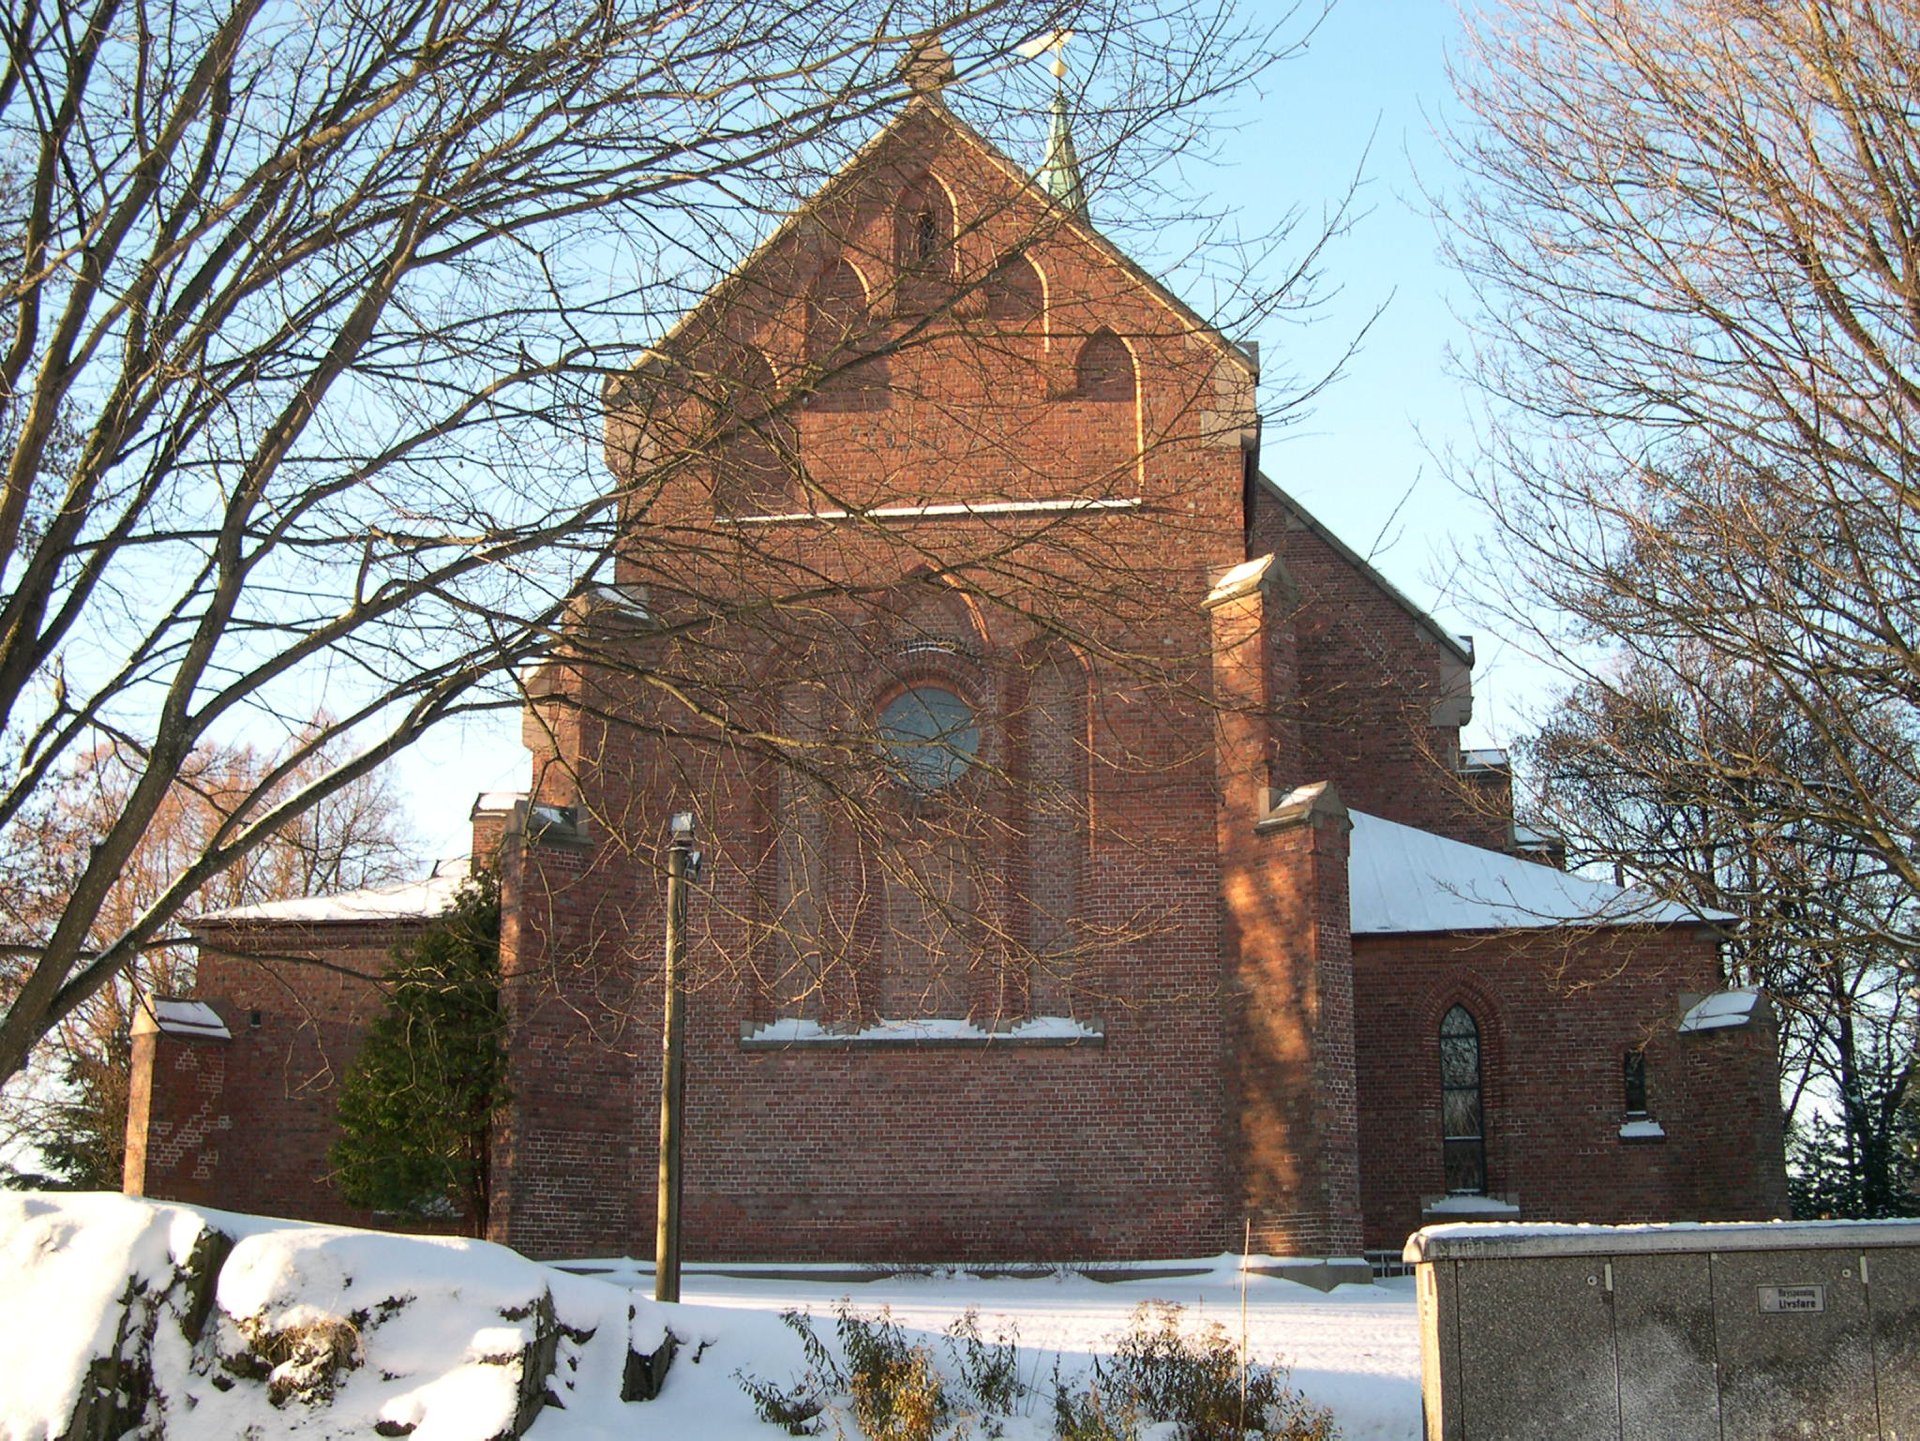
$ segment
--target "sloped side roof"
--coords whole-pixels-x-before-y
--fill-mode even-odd
[[[1469,667],[1474,659],[1472,646],[1466,639],[1448,632],[1427,612],[1414,603],[1378,570],[1343,541],[1262,470],[1256,478],[1278,502],[1306,528],[1322,540],[1393,603],[1405,612],[1423,630]]]
[[[144,999],[132,1021],[132,1035],[156,1033],[211,1039],[231,1040],[231,1032],[215,1010],[205,1003],[190,999],[149,997]]]
[[[190,922],[190,931],[205,925],[275,923],[282,924],[317,924],[431,919],[446,912],[471,871],[468,857],[439,861],[431,875],[422,880],[356,890],[331,895],[290,899],[229,908],[204,914]]]
[[[1565,926],[1661,925],[1732,921],[1731,915],[1664,902],[1642,889],[1616,887],[1354,810],[1350,843],[1350,916],[1353,935],[1404,934],[1547,929]]]

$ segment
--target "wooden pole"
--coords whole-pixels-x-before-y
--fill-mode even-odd
[[[657,1215],[655,1300],[676,1303],[680,1296],[681,1250],[680,1213],[682,1172],[681,1153],[684,1088],[684,959],[688,872],[692,841],[691,816],[686,816],[684,830],[678,815],[668,854],[667,928]]]

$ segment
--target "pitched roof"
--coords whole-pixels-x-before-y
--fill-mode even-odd
[[[753,272],[757,265],[808,219],[858,181],[861,173],[906,126],[920,119],[934,119],[975,150],[1023,192],[1056,214],[1062,225],[1130,275],[1192,331],[1211,340],[1222,353],[1257,379],[1258,365],[1248,351],[1232,341],[1094,227],[1085,215],[1051,197],[1041,179],[1027,172],[976,129],[954,114],[936,92],[917,95],[749,253],[747,257],[691,308],[635,364],[636,369],[725,300]],[[609,384],[618,386],[618,375]]]
[[[429,876],[421,880],[353,890],[332,895],[297,898],[227,908],[197,916],[189,925],[190,931],[208,925],[267,923],[306,924],[424,920],[446,913],[470,873],[467,856],[440,861]]]
[[[1545,929],[1570,926],[1702,924],[1736,919],[1723,911],[1701,910],[1661,900],[1643,889],[1610,885],[1353,810],[1349,869],[1351,930],[1354,935],[1404,934]]]

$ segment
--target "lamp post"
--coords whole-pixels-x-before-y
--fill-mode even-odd
[[[680,1217],[682,1120],[684,1095],[684,976],[687,885],[698,878],[701,856],[693,847],[694,814],[679,811],[671,817],[668,861],[666,957],[657,1215],[655,1300],[677,1303],[680,1293],[681,1251]]]

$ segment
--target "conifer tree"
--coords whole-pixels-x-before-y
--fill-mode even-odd
[[[416,938],[395,948],[387,1009],[370,1027],[358,1058],[343,1084],[338,1112],[341,1134],[329,1153],[343,1194],[350,1202],[418,1221],[457,1214],[471,1234],[484,1234],[487,1220],[488,1144],[491,1121],[505,1099],[504,1021],[499,996],[500,907],[497,880],[483,871],[462,887],[451,907]]]

